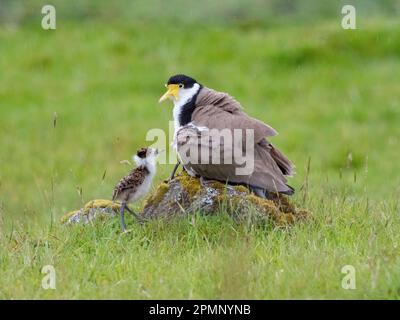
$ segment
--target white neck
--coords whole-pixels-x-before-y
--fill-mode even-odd
[[[180,127],[179,122],[179,117],[182,111],[184,105],[194,97],[199,90],[201,86],[197,83],[195,83],[192,88],[186,89],[180,89],[179,92],[179,96],[177,100],[173,100],[174,104],[173,112],[173,116],[175,125],[175,134]]]
[[[138,167],[146,167],[152,177],[156,172],[156,157],[152,157],[152,156],[145,158],[141,158],[136,155],[135,154],[134,159]]]

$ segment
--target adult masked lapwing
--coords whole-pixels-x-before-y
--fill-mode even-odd
[[[202,163],[197,159],[189,158],[184,167],[188,173],[208,179],[212,179],[234,184],[245,184],[258,196],[268,198],[276,192],[290,195],[294,194],[294,189],[288,185],[286,177],[294,175],[294,164],[265,138],[277,135],[276,131],[268,125],[247,115],[243,110],[239,102],[228,94],[205,87],[189,76],[180,74],[170,77],[166,85],[168,91],[160,98],[159,102],[169,99],[174,102],[173,115],[175,127],[175,135],[174,142],[179,157],[187,156],[185,144],[192,143],[191,138],[204,132],[229,130],[235,136],[234,131],[243,131],[242,137],[252,137],[253,142],[250,149],[245,143],[234,143],[230,146],[225,145],[224,150],[233,149],[232,156],[237,150],[237,154],[244,153],[249,149],[253,154],[253,167],[251,172],[238,174],[239,163],[233,159],[227,159],[223,153],[219,163]],[[197,139],[199,150],[203,148],[204,139]],[[215,149],[215,146],[206,145],[206,148]],[[177,166],[173,170],[172,178],[176,170]],[[248,134],[248,129],[253,134]]]
[[[150,188],[154,176],[156,172],[156,158],[159,153],[158,149],[148,148],[140,148],[134,156],[133,158],[136,163],[137,167],[135,168],[127,175],[120,180],[114,189],[113,196],[113,201],[117,201],[121,202],[120,215],[120,222],[122,230],[125,231],[126,227],[124,219],[124,213],[126,209],[130,213],[139,221],[143,220],[128,207],[129,203],[136,201],[146,195]]]

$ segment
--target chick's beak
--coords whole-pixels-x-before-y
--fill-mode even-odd
[[[177,84],[170,84],[166,86],[168,90],[167,91],[159,100],[160,103],[164,101],[168,98],[173,98],[176,100],[178,99],[179,95],[179,85]]]

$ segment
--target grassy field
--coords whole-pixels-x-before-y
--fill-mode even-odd
[[[400,25],[398,20],[371,19],[358,22],[358,30],[344,31],[336,20],[312,24],[272,27],[257,25],[197,25],[181,27],[171,25],[125,22],[107,24],[96,21],[59,23],[56,31],[44,32],[39,24],[0,28],[0,299],[32,298],[270,298],[392,298],[400,298],[400,211],[399,207],[400,87]],[[60,225],[59,219],[65,212],[81,207],[87,200],[111,197],[113,185],[129,168],[119,162],[129,158],[136,149],[144,145],[146,132],[153,127],[167,130],[172,115],[170,106],[157,103],[169,75],[180,72],[192,75],[206,86],[231,93],[242,103],[248,113],[266,122],[278,130],[280,135],[272,140],[297,164],[297,174],[290,182],[298,191],[292,200],[313,212],[313,219],[288,228],[236,224],[223,212],[210,217],[195,216],[173,221],[154,221],[141,228],[128,220],[133,232],[120,235],[118,220],[98,224],[94,227],[82,226],[68,227]],[[57,273],[57,290],[41,289],[41,267],[51,264]],[[356,270],[356,290],[343,290],[341,268],[351,264]],[[166,178],[172,166],[159,166],[155,184]],[[311,164],[307,192],[305,186],[308,158]]]

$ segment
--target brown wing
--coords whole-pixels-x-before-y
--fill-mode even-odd
[[[268,136],[274,136],[278,134],[273,128],[258,120],[250,117],[243,111],[240,103],[227,93],[219,92],[205,87],[201,89],[196,101],[196,108],[192,115],[192,121],[199,126],[204,126],[208,128],[222,129],[231,128],[229,129],[241,128],[254,129],[255,139],[256,143]]]
[[[222,108],[216,107],[212,105],[198,106],[193,113],[192,120],[194,124],[201,127],[203,126],[212,129],[220,129],[218,130],[226,129],[249,129],[254,130],[254,139],[256,143],[269,136],[274,136],[278,133],[271,127],[256,119],[250,117],[245,113],[239,109],[228,111]],[[244,140],[246,131],[244,130],[243,133]]]
[[[200,130],[194,126],[187,126],[180,129],[177,134],[177,149],[182,162],[187,170],[192,170],[197,174],[206,178],[229,182],[246,184],[262,188],[272,192],[277,191],[291,193],[292,191],[291,187],[287,186],[284,174],[291,171],[292,166],[289,160],[268,142],[264,139],[254,145],[254,157],[250,158],[247,163],[237,162],[234,156],[236,154],[242,155],[246,151],[242,147],[246,145],[227,144],[225,140],[220,137],[216,131],[210,130]],[[250,171],[238,174],[238,169],[246,167],[246,164]],[[219,158],[219,162],[214,161]]]
[[[124,194],[128,192],[131,194],[135,193],[140,185],[142,184],[146,176],[146,173],[144,169],[140,168],[136,168],[129,174],[120,180],[114,189],[113,196],[113,200],[117,199]]]

